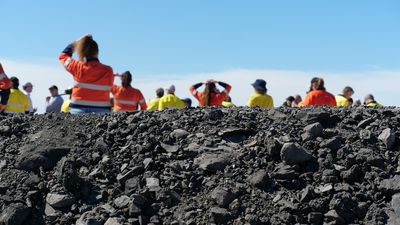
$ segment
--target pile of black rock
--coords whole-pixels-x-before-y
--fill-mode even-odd
[[[341,109],[337,108],[277,109],[268,110],[241,108],[205,108],[201,109],[167,110],[160,112],[144,112],[77,116],[62,114],[52,114],[33,116],[0,117],[0,225],[40,225],[44,224],[71,225],[94,225],[161,224],[184,225],[207,224],[366,224],[400,224],[400,142],[399,137],[400,109],[394,108],[369,109],[363,108]]]

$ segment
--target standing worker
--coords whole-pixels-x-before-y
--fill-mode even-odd
[[[143,95],[139,89],[136,89],[131,86],[132,79],[132,75],[128,70],[121,75],[116,75],[121,77],[121,86],[114,85],[111,91],[114,97],[114,111],[136,111],[140,105],[140,110],[146,110],[147,106],[144,98]]]
[[[368,94],[368,96],[367,94],[364,100],[364,105],[368,107],[379,107],[383,106],[383,105],[377,102],[372,94]]]
[[[68,71],[72,74],[74,81],[74,86],[72,92],[70,110],[71,114],[92,113],[105,113],[110,112],[111,108],[110,95],[114,80],[114,74],[112,68],[99,62],[98,55],[99,57],[99,51],[98,44],[93,39],[92,35],[86,35],[71,44],[63,51],[59,57],[60,61]],[[73,52],[77,52],[79,60],[74,60],[72,57]]]
[[[3,112],[6,107],[9,98],[10,92],[11,82],[10,80],[5,73],[1,64],[0,62],[0,113]]]
[[[10,79],[11,83],[11,87],[10,94],[7,105],[4,111],[6,114],[27,113],[29,108],[29,100],[27,96],[21,91],[19,89],[19,79],[15,77],[11,77]]]
[[[228,96],[231,89],[231,87],[229,84],[219,81],[211,80],[207,80],[206,82],[194,84],[189,89],[190,93],[199,101],[199,105],[202,106],[221,106],[226,97]],[[205,88],[203,92],[200,92],[196,90],[204,84]],[[218,84],[222,87],[225,89],[221,92],[217,89],[216,84]]]
[[[248,106],[251,107],[271,108],[275,107],[274,106],[273,99],[270,95],[267,94],[266,81],[262,79],[258,79],[251,85],[254,87],[255,93],[249,98],[248,102]]]
[[[353,102],[352,95],[353,97],[354,91],[352,87],[346,86],[343,90],[341,95],[335,96],[336,101],[336,105],[339,107],[347,107],[352,106]]]
[[[49,88],[49,89],[51,96],[46,97],[46,112],[49,113],[53,112],[54,113],[59,113],[61,112],[61,108],[63,104],[64,101],[62,97],[59,95],[58,88],[58,87],[54,85]]]
[[[156,96],[158,96],[154,99],[150,100],[147,104],[147,110],[158,110],[159,104],[160,99],[164,96],[164,89],[162,88],[158,88],[156,91]]]
[[[160,99],[159,102],[159,110],[163,110],[167,108],[170,108],[181,109],[185,107],[185,103],[179,98],[176,96],[175,95],[175,86],[173,85],[169,86],[171,87],[166,88],[166,90],[167,94]]]
[[[32,99],[31,98],[31,94],[33,90],[33,86],[31,82],[27,82],[27,83],[23,85],[23,89],[29,100],[30,105],[28,111],[28,112],[33,113],[34,113],[38,110],[37,109],[33,107]]]
[[[330,93],[326,91],[326,89],[324,85],[324,80],[321,78],[316,77],[311,80],[311,82],[309,92],[308,92],[306,97],[300,104],[300,106],[336,106],[336,101],[335,96]]]

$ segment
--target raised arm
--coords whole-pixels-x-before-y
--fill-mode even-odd
[[[204,84],[201,82],[199,83],[197,83],[191,86],[190,85],[189,91],[192,95],[196,97],[197,93],[199,92],[196,90]]]
[[[224,88],[224,91],[222,92],[224,92],[228,95],[232,88],[230,85],[224,82],[218,81],[220,82],[217,82],[220,86]]]

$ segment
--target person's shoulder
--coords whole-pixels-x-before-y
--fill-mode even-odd
[[[268,94],[265,95],[267,99],[271,99],[272,101],[272,96]]]

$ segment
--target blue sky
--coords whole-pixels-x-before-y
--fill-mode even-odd
[[[38,1],[4,0],[0,4],[1,11],[0,16],[1,23],[0,56],[15,59],[27,59],[31,60],[54,59],[66,44],[85,33],[92,33],[100,45],[102,61],[118,70],[132,69],[139,76],[154,74],[181,74],[201,72],[211,72],[238,68],[255,69],[270,68],[275,69],[315,71],[356,71],[380,68],[395,69],[400,68],[400,2],[395,0],[339,0],[331,1],[309,0],[300,1],[290,0],[269,1],[265,0],[252,1],[220,0],[187,1],[183,0],[122,1],[79,1],[75,0],[64,2],[46,0]]]
[[[9,75],[18,75],[23,82],[30,81],[35,84],[34,101],[43,110],[48,87],[53,84],[59,85],[61,89],[70,87],[73,81],[57,61],[58,55],[66,45],[84,34],[91,33],[100,45],[100,61],[113,67],[115,72],[132,71],[134,75],[134,86],[140,88],[147,99],[154,98],[154,89],[174,83],[178,85],[177,95],[183,98],[191,96],[187,90],[190,84],[211,78],[218,78],[234,85],[231,95],[237,105],[244,105],[252,91],[249,84],[257,78],[262,78],[268,81],[269,93],[274,97],[277,107],[288,95],[297,94],[304,95],[312,77],[318,75],[326,78],[327,90],[337,95],[346,84],[353,86],[356,92],[355,99],[362,99],[367,93],[373,93],[378,100],[386,105],[400,105],[398,90],[400,79],[400,1],[394,0],[247,0],[156,0],[142,1],[130,0],[108,1],[103,0],[89,1],[72,0],[63,2],[46,0],[35,1],[1,0],[0,5],[0,60]]]

